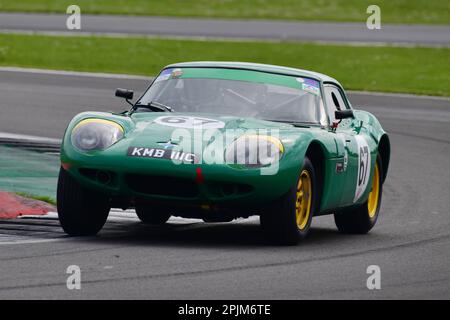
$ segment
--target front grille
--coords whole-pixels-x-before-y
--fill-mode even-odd
[[[163,176],[132,174],[126,175],[126,183],[128,184],[129,188],[136,192],[149,195],[171,196],[176,197],[193,198],[199,195],[199,191],[198,186],[194,180],[182,178]]]

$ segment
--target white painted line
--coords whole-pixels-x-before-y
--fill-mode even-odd
[[[124,211],[117,209],[113,208],[110,212],[108,219],[113,219],[111,220],[120,219],[126,219],[140,221],[137,216],[134,210],[129,209]],[[199,219],[190,219],[172,216],[168,221],[170,223],[183,224],[190,223],[190,224],[199,222],[203,222],[203,220]]]
[[[92,77],[99,78],[120,79],[143,80],[151,81],[152,77],[141,76],[135,75],[122,74],[96,73],[89,72],[67,71],[59,70],[41,69],[33,68],[11,67],[0,67],[0,71],[11,72],[26,73],[43,74],[56,75],[69,76]]]
[[[52,239],[38,239],[22,240],[10,241],[0,242],[0,245],[8,245],[27,244],[37,244],[44,243],[55,242],[66,241],[70,239],[68,238],[56,238]]]
[[[112,208],[109,215],[107,220],[114,221],[121,221],[125,220],[140,221],[137,216],[134,210],[129,209],[124,211],[120,209]],[[170,223],[183,224],[190,223],[190,224],[204,221],[200,219],[190,219],[172,216],[169,220]],[[50,212],[45,215],[38,216],[36,215],[25,215],[18,217],[21,218],[45,219],[58,219],[58,215],[57,212]]]
[[[49,143],[60,144],[63,140],[59,139],[44,137],[30,135],[16,134],[12,133],[0,132],[0,139],[5,139],[20,140],[24,140],[32,142],[44,142]]]

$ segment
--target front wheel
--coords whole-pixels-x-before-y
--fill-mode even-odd
[[[109,199],[105,196],[91,191],[84,188],[68,173],[62,168],[60,168],[57,190],[57,210],[60,223],[64,231],[71,236],[92,236],[97,234],[106,222],[110,209]]]
[[[317,196],[317,188],[316,177],[313,165],[309,159],[305,158],[303,165],[298,178],[296,184],[291,187],[287,194],[286,194],[269,206],[268,210],[260,216],[261,226],[271,241],[279,244],[288,245],[295,245],[302,239],[306,237],[309,231],[313,214],[316,206]]]
[[[346,209],[334,215],[336,225],[339,231],[343,233],[354,234],[366,234],[373,228],[377,221],[380,209],[382,194],[382,164],[380,155],[378,154],[373,176],[371,188],[371,191],[366,202],[362,205],[355,208]]]

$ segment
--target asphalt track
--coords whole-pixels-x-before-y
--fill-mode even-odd
[[[446,46],[450,44],[450,26],[402,25],[382,24],[381,30],[369,30],[366,26],[366,20],[359,23],[294,22],[256,20],[232,20],[180,18],[86,15],[82,13],[81,22],[81,30],[73,31],[68,31],[66,27],[66,20],[69,15],[47,14],[0,13],[0,30],[18,32],[52,32],[70,34],[88,33],[118,35],[171,36],[182,37],[219,38],[236,38],[325,42],[362,43],[384,43],[409,45]]]
[[[229,223],[213,224],[177,219],[162,227],[151,227],[141,224],[131,212],[120,214],[114,210],[100,236],[89,238],[66,238],[53,215],[43,218],[27,218],[0,221],[0,299],[20,298],[51,299],[67,298],[80,299],[98,298],[153,299],[248,299],[413,298],[450,298],[450,227],[448,182],[450,178],[450,103],[448,99],[352,93],[350,98],[354,106],[374,113],[390,134],[392,146],[391,168],[384,189],[381,215],[377,225],[369,235],[342,235],[337,232],[331,216],[315,218],[310,236],[301,245],[294,247],[276,247],[265,244],[256,218]],[[113,97],[115,87],[135,88],[140,93],[148,83],[141,79],[117,79],[0,71],[0,131],[53,137],[59,138],[71,116],[83,110],[122,110],[125,104]],[[81,269],[81,290],[67,290],[66,285],[68,265],[78,265]],[[368,290],[366,269],[370,264],[381,267],[381,290]]]

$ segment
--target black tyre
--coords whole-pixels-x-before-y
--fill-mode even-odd
[[[317,191],[316,175],[311,161],[306,156],[296,184],[292,186],[286,194],[269,206],[267,211],[260,215],[261,226],[270,240],[276,244],[289,245],[294,245],[307,236],[310,228],[312,218],[315,211],[317,200]]]
[[[373,176],[371,188],[372,188],[367,201],[363,205],[353,208],[342,210],[334,215],[336,226],[340,232],[350,234],[366,234],[373,228],[376,223],[379,214],[382,196],[382,164],[380,155],[378,154]]]
[[[168,211],[167,208],[163,208],[163,206],[157,205],[147,204],[141,203],[137,203],[135,209],[136,213],[138,217],[143,223],[155,225],[161,225],[167,222],[171,215]]]
[[[68,173],[61,167],[59,174],[57,193],[57,206],[59,221],[64,231],[71,236],[92,236],[97,234],[106,222],[110,209],[109,199],[105,196],[88,190],[84,188]]]

